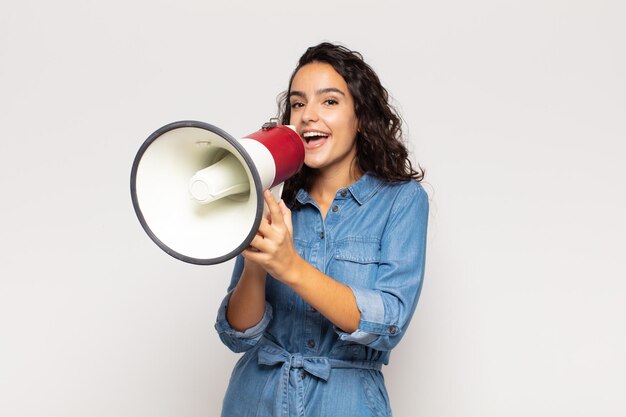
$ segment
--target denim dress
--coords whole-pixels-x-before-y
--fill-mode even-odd
[[[428,197],[418,182],[387,183],[367,173],[350,186],[338,190],[325,218],[307,192],[300,190],[296,198],[302,205],[299,210],[292,210],[295,246],[301,257],[325,274],[350,287],[354,294],[361,317],[358,329],[352,333],[347,333],[336,327],[287,286],[268,275],[266,282],[266,305],[264,317],[257,325],[243,332],[235,331],[226,320],[226,310],[231,293],[242,273],[243,257],[237,258],[227,294],[219,309],[215,326],[223,343],[234,352],[245,352],[234,368],[223,403],[222,417],[305,417],[392,416],[381,368],[389,362],[390,352],[403,337],[417,304],[423,280],[428,212]]]

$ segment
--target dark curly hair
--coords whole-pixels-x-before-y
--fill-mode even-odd
[[[359,129],[356,140],[356,161],[361,171],[371,173],[384,180],[391,182],[398,182],[410,180],[422,181],[425,172],[419,167],[415,170],[408,156],[408,151],[404,143],[401,126],[402,122],[396,111],[389,103],[389,95],[374,71],[363,59],[362,55],[343,46],[325,42],[307,49],[300,59],[289,81],[289,88],[279,96],[279,119],[282,124],[289,124],[291,113],[289,97],[293,80],[299,69],[308,64],[318,62],[330,64],[345,80],[354,99],[355,113],[359,122]],[[304,165],[298,174],[286,181],[283,193],[284,201],[293,208],[299,208],[295,196],[299,189],[303,188],[308,191],[315,178],[315,170]]]

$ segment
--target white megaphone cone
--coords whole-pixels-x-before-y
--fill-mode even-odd
[[[181,121],[164,126],[152,134],[144,143],[136,155],[131,174],[131,194],[135,211],[144,230],[158,246],[173,257],[193,264],[215,264],[231,259],[246,248],[257,232],[263,213],[263,189],[272,189],[274,196],[280,198],[283,182],[298,172],[304,162],[304,148],[301,139],[292,127],[267,122],[262,129],[238,141],[215,126],[195,121]]]

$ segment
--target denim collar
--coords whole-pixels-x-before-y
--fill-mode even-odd
[[[343,188],[337,191],[336,198],[347,198],[347,196],[341,196],[341,191],[347,189],[352,197],[361,205],[362,205],[375,195],[378,190],[383,186],[384,182],[372,173],[367,172],[355,182],[346,188]],[[313,201],[308,192],[301,188],[296,195],[296,199],[302,204],[312,203]]]

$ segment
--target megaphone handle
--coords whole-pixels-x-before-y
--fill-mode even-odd
[[[284,182],[282,182],[269,189],[271,193],[276,201],[277,202],[279,202],[282,197],[282,193],[284,185]],[[270,211],[266,203],[264,203],[264,214],[266,214]]]
[[[271,194],[272,193],[274,197],[277,202],[282,198],[282,193],[284,185],[284,182],[281,182],[275,186],[271,188],[270,189]]]

